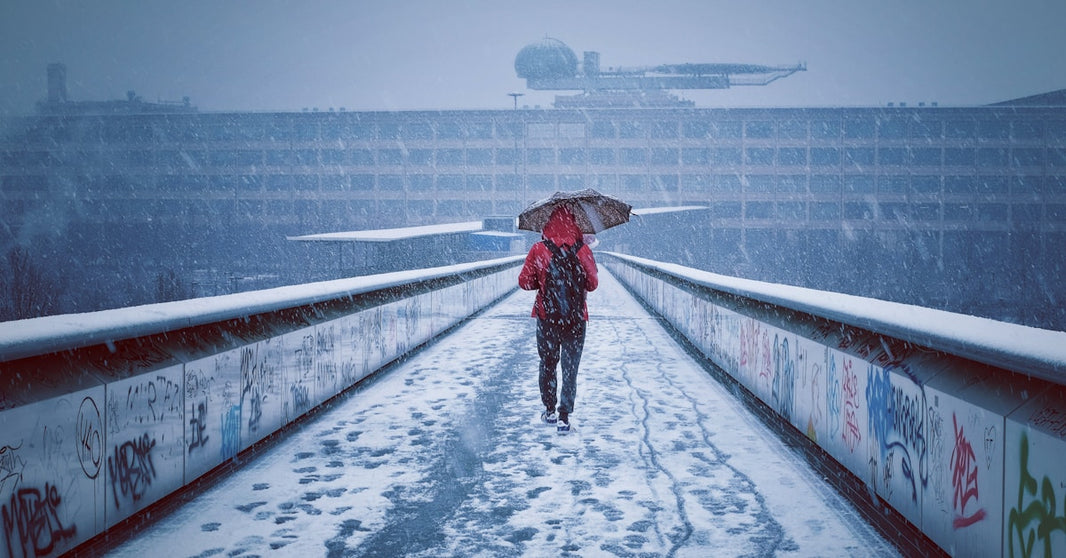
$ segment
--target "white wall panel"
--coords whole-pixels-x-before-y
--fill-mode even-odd
[[[104,389],[102,385],[0,412],[0,493],[0,512],[4,555],[16,557],[54,555],[62,552],[89,538],[105,526],[105,460]]]
[[[183,365],[174,365],[108,383],[106,391],[106,427],[107,431],[106,476],[106,522],[109,527],[132,514],[144,508],[183,485],[186,447],[184,440]]]

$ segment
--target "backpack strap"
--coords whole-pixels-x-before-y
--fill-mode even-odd
[[[564,255],[563,249],[547,238],[543,238],[542,242],[554,256],[559,256]],[[571,247],[570,251],[576,255],[582,246],[584,246],[582,239],[578,239]]]

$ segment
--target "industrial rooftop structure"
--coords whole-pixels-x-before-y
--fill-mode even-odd
[[[722,89],[744,85],[765,85],[807,68],[803,62],[792,66],[775,66],[729,63],[695,63],[663,64],[651,66],[601,68],[599,52],[585,51],[580,65],[574,51],[559,39],[547,38],[522,48],[515,58],[515,69],[519,78],[526,79],[528,88],[536,90],[579,90],[583,95],[556,97],[556,108],[578,107],[641,106],[691,106],[691,102],[683,101],[668,93],[669,90]]]

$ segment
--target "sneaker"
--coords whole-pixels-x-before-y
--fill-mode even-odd
[[[560,434],[565,434],[570,432],[570,422],[568,418],[563,418],[559,417],[557,424],[557,432]]]
[[[558,419],[557,414],[553,411],[546,411],[548,410],[542,412],[541,417],[542,421],[548,424],[556,424]]]

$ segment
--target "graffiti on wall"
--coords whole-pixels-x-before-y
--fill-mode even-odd
[[[240,366],[242,387],[240,399],[240,406],[245,410],[248,417],[247,424],[248,431],[252,433],[257,432],[263,415],[263,405],[267,396],[265,369],[255,361],[254,347],[246,347],[241,350],[240,359]]]
[[[62,503],[58,488],[54,484],[46,483],[43,489],[31,488],[18,488],[8,501],[3,503],[0,514],[7,547],[8,556],[41,556],[51,554],[59,542],[75,537],[77,530],[76,525],[64,525],[58,509]]]
[[[771,405],[779,414],[787,420],[791,420],[794,403],[795,365],[791,351],[788,337],[775,334],[772,354]]]
[[[959,425],[956,416],[953,412],[952,416],[955,438],[954,448],[951,455],[950,463],[953,493],[952,504],[954,512],[953,527],[957,529],[967,527],[983,520],[987,514],[985,510],[980,507],[978,484],[979,469],[975,452],[964,431],[963,427]]]
[[[852,358],[845,358],[843,364],[841,391],[843,410],[841,432],[842,440],[850,453],[854,453],[862,439],[862,434],[858,422],[861,403],[859,397],[858,377],[853,368],[854,362]]]
[[[82,469],[87,478],[94,479],[98,476],[102,465],[104,449],[103,429],[101,415],[98,407],[93,397],[85,396],[80,405],[76,425],[76,438],[75,442],[76,452]]]
[[[127,441],[114,447],[113,455],[108,457],[108,471],[111,482],[115,508],[121,508],[120,493],[124,500],[128,498],[136,503],[141,500],[156,477],[156,471],[152,458],[152,451],[156,445],[156,440],[145,433],[139,438]]]
[[[911,501],[917,503],[920,487],[923,491],[928,482],[927,451],[925,428],[925,417],[926,405],[924,387],[905,367],[893,366],[878,368],[870,365],[866,396],[869,419],[868,433],[876,443],[879,450],[882,479],[886,488],[890,486],[897,468],[902,476],[902,481],[909,489]],[[900,380],[899,386],[892,383],[893,371]]]
[[[1020,439],[1019,460],[1019,469],[1020,475],[1016,502],[1009,512],[1007,525],[1009,554],[1012,558],[1018,556],[1029,558],[1036,556],[1053,557],[1052,537],[1057,533],[1061,536],[1066,535],[1066,496],[1059,502],[1053,481],[1046,475],[1038,480],[1029,469],[1029,452],[1030,448],[1027,431],[1022,430]]]

